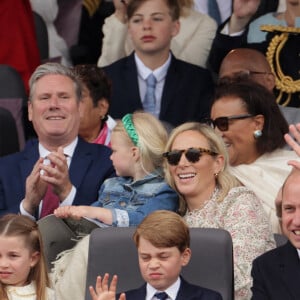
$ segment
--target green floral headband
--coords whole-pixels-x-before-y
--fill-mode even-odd
[[[138,136],[132,120],[132,114],[127,114],[122,118],[122,122],[125,129],[128,135],[135,146],[138,146],[139,138]]]

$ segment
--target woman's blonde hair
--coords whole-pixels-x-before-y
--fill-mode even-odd
[[[161,122],[157,118],[150,114],[145,112],[134,112],[136,113],[125,115],[130,117],[132,122],[133,128],[138,138],[138,143],[135,145],[124,126],[125,126],[122,120],[118,120],[116,125],[113,130],[113,132],[119,132],[123,133],[126,140],[130,145],[138,147],[140,152],[140,161],[142,166],[146,173],[152,173],[154,170],[162,167],[163,161],[162,153],[163,153],[168,137],[167,131]]]
[[[165,149],[165,152],[171,151],[173,143],[176,137],[181,133],[187,131],[195,131],[199,133],[206,138],[209,146],[209,150],[223,156],[224,160],[223,168],[216,177],[216,183],[220,190],[218,201],[222,201],[226,196],[231,188],[242,185],[235,177],[229,173],[228,168],[228,156],[226,147],[221,137],[217,135],[213,129],[207,125],[196,122],[189,122],[181,125],[173,129],[170,136]],[[180,214],[184,215],[187,209],[187,205],[185,200],[176,187],[175,182],[171,174],[169,169],[169,165],[165,159],[164,163],[164,167],[166,180],[172,188],[176,190],[179,195],[180,201],[180,205],[179,210]]]
[[[35,281],[36,287],[36,299],[43,300],[47,300],[46,292],[46,288],[50,286],[45,259],[43,251],[43,245],[41,235],[38,229],[38,224],[29,218],[30,217],[14,214],[7,214],[0,218],[0,236],[9,237],[19,237],[24,238],[25,246],[32,252],[39,252],[40,256],[38,261],[34,267],[30,271],[28,277],[28,283]],[[5,289],[6,285],[0,282],[0,300],[8,300],[8,296]]]

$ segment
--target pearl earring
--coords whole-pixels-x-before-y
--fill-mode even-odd
[[[255,130],[253,133],[253,134],[255,138],[256,139],[257,139],[262,136],[262,131],[260,130]]]

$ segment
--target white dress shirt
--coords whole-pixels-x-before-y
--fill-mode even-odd
[[[138,81],[140,96],[143,104],[143,102],[145,97],[147,86],[146,79],[152,72],[155,77],[157,82],[156,81],[155,96],[156,101],[155,110],[155,117],[159,117],[161,105],[161,100],[167,72],[171,62],[171,52],[166,62],[161,66],[158,68],[154,70],[149,69],[139,58],[135,52],[134,56],[137,67],[138,77]]]
[[[153,287],[148,283],[147,282],[146,291],[146,299],[144,300],[157,300],[157,298],[155,296],[155,294],[161,292],[165,292],[167,293],[169,297],[168,296],[167,300],[175,300],[180,287],[180,283],[181,283],[180,277],[178,277],[178,278],[174,284],[173,284],[165,290],[163,291],[158,290]]]

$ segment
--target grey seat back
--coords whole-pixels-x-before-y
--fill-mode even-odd
[[[3,156],[14,153],[19,151],[19,147],[18,134],[15,120],[13,116],[10,111],[4,108],[0,107],[0,157]]]
[[[0,106],[5,108],[11,111],[16,120],[19,135],[19,139],[20,149],[22,149],[25,143],[25,129],[24,124],[27,119],[27,97],[24,85],[21,76],[16,69],[8,65],[0,64],[0,98],[5,100],[0,100]],[[11,99],[11,104],[6,100]],[[12,111],[17,108],[16,112]]]
[[[104,275],[105,272],[118,275],[118,282],[117,291],[121,292],[139,287],[144,283],[139,271],[137,252],[132,238],[135,228],[131,227],[127,228],[121,228],[114,227],[110,228],[98,228],[92,231],[90,238],[86,288],[86,300],[91,300],[88,288],[91,285],[95,286],[96,275]],[[182,275],[191,283],[216,290],[222,294],[224,300],[233,300],[233,265],[232,244],[231,235],[226,231],[221,229],[191,228],[191,242],[192,258],[189,264],[183,270]]]

